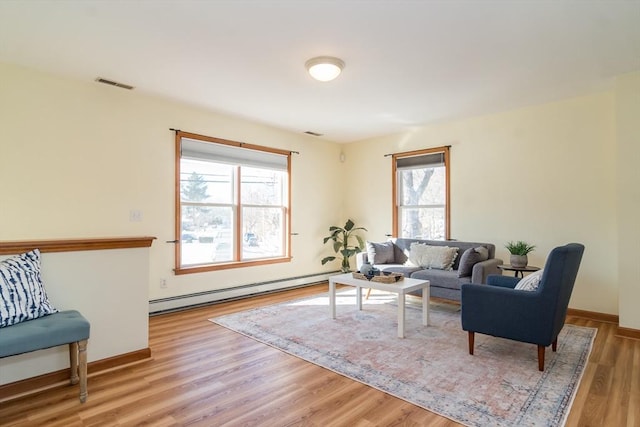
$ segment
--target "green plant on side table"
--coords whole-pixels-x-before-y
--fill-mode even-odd
[[[349,258],[360,252],[364,249],[365,243],[362,237],[354,232],[361,230],[367,231],[366,228],[360,227],[356,227],[353,221],[350,219],[345,223],[344,227],[333,226],[329,227],[330,235],[324,238],[324,245],[329,241],[333,241],[333,248],[336,253],[342,255],[341,266],[341,271],[346,273],[351,271]],[[334,260],[338,257],[334,256],[328,256],[322,259],[322,265]],[[358,244],[352,244],[349,242],[355,238]]]
[[[511,266],[518,268],[523,268],[527,266],[528,262],[528,258],[527,254],[531,252],[535,249],[535,245],[531,245],[523,241],[517,241],[515,242],[509,241],[505,246],[510,253],[510,262]]]

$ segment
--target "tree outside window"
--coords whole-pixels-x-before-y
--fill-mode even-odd
[[[176,221],[177,242],[176,257],[176,274],[212,269],[231,268],[247,264],[279,262],[289,260],[289,153],[274,153],[238,143],[178,132],[177,145],[180,155],[178,176],[178,217]]]
[[[434,240],[443,240],[449,238],[448,209],[448,147],[394,155],[394,174],[395,178],[394,199],[396,203],[394,207],[394,235],[399,237],[416,238]]]

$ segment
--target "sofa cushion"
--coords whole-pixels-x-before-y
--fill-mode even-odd
[[[450,270],[458,253],[458,248],[454,247],[425,245],[420,243],[412,243],[410,247],[409,258],[409,264],[412,266],[418,266],[424,268],[433,269]]]
[[[40,251],[36,249],[29,252],[11,257],[0,262],[0,328],[8,326],[58,312],[50,303],[41,280],[40,265]]]
[[[402,273],[405,277],[409,278],[415,272],[421,270],[421,267],[410,266],[406,265],[398,264],[384,264],[382,265],[376,265],[375,267],[384,272]]]
[[[465,252],[461,255],[458,267],[458,277],[468,277],[472,275],[473,267],[476,263],[487,260],[489,255],[487,248],[482,246],[475,248],[470,248],[464,251]]]
[[[391,241],[380,243],[366,242],[367,252],[367,256],[370,263],[375,264],[380,264],[395,263],[394,245]]]
[[[422,269],[411,274],[411,278],[425,280],[429,280],[433,289],[434,286],[439,287],[460,290],[462,281],[463,283],[468,278],[461,279],[457,277],[457,272],[453,271],[431,269],[427,270]]]

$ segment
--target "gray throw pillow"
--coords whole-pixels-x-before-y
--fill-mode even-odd
[[[390,264],[395,263],[394,250],[394,246],[392,242],[376,243],[371,242],[367,242],[366,244],[369,263],[376,264]]]
[[[488,259],[488,249],[482,246],[475,248],[470,248],[464,251],[460,259],[458,270],[458,277],[468,277],[472,275],[473,266],[477,263]]]

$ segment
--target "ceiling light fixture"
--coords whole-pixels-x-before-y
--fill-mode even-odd
[[[316,80],[324,82],[330,81],[338,77],[345,65],[343,61],[334,57],[323,56],[321,57],[316,57],[308,60],[305,65],[310,75]]]

